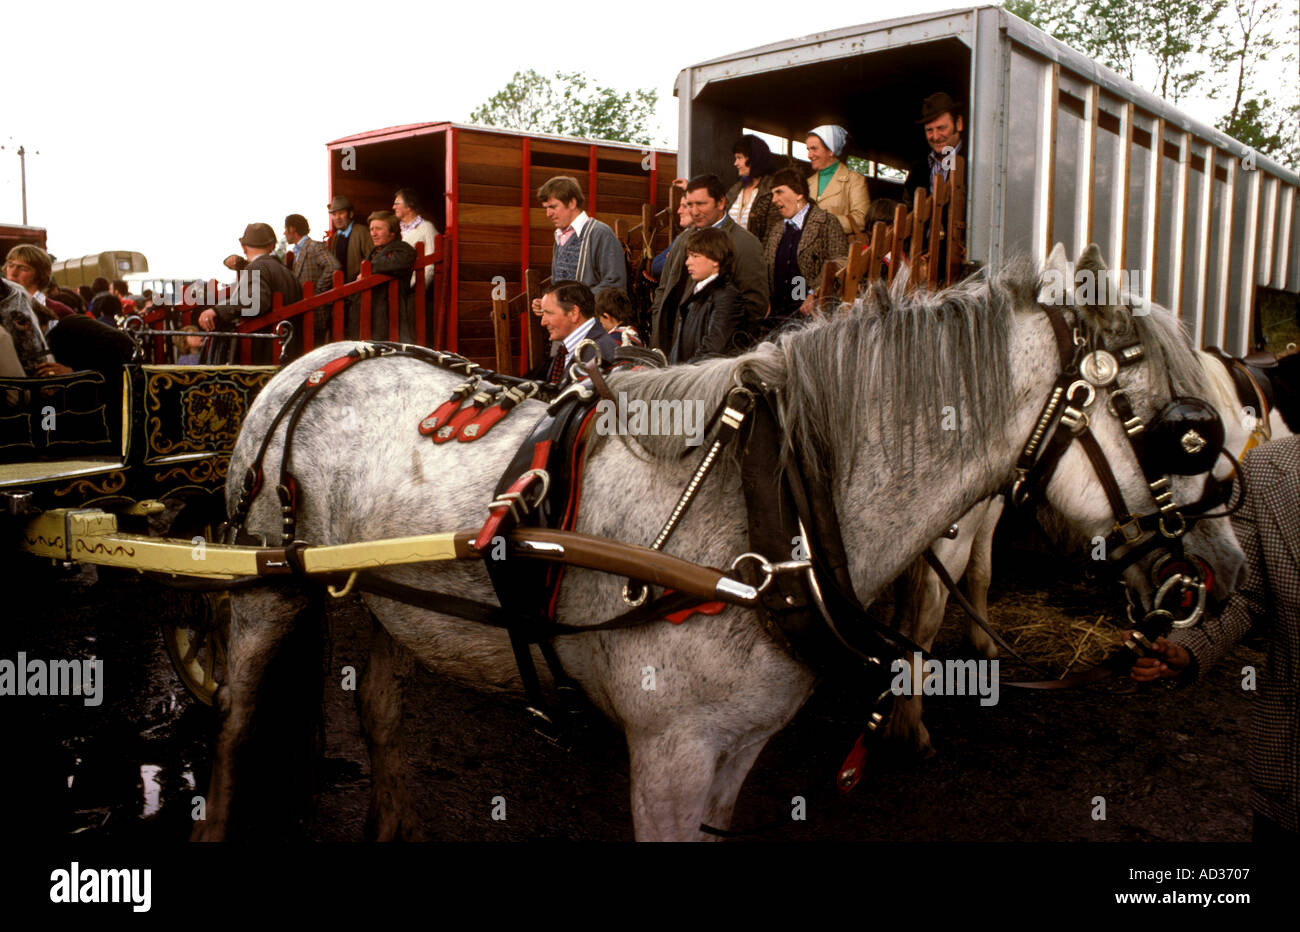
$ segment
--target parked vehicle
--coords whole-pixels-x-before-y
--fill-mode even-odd
[[[942,89],[965,106],[967,260],[995,266],[1020,253],[1043,260],[1058,240],[1072,257],[1095,240],[1112,269],[1125,271],[1130,288],[1181,314],[1198,346],[1218,344],[1236,356],[1260,347],[1283,353],[1296,337],[1294,319],[1300,300],[1300,176],[1199,121],[1004,10],[988,7],[915,15],[796,38],[721,56],[684,69],[678,74],[680,175],[730,170],[732,141],[748,128],[801,144],[810,128],[828,122],[844,125],[853,137],[846,153],[902,170],[926,148],[917,119],[923,98]],[[871,178],[872,196],[899,196],[883,178]]]

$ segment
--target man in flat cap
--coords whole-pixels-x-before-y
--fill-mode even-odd
[[[359,277],[361,263],[375,247],[366,224],[355,222],[353,204],[346,195],[334,195],[328,206],[331,226],[329,245],[345,274],[345,283],[354,281]],[[359,339],[360,311],[360,294],[348,298],[345,307],[345,338],[351,340]]]
[[[273,253],[276,243],[276,236],[271,226],[264,223],[249,223],[239,241],[248,263],[239,273],[235,286],[225,302],[203,311],[197,321],[204,330],[234,331],[241,320],[265,315],[271,312],[273,295],[281,294],[283,306],[298,301],[302,298],[301,286],[294,275]],[[258,340],[254,346],[253,359],[256,364],[272,363],[277,358],[269,341]],[[234,358],[234,341],[225,341],[233,344],[228,347],[217,347],[217,358],[229,360]],[[292,358],[298,354],[301,345],[296,331],[290,343],[287,358]]]
[[[962,143],[963,123],[960,104],[944,91],[929,95],[923,102],[921,116],[916,122],[923,126],[929,151],[910,165],[907,179],[904,186],[906,203],[910,207],[913,202],[913,193],[918,187],[933,191],[933,180],[936,175],[948,178],[952,164],[952,157],[959,155],[965,156]]]

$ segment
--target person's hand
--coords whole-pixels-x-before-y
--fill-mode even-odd
[[[542,298],[534,298],[531,302],[531,309],[534,314],[540,317],[543,313],[542,304]]]
[[[204,330],[211,331],[215,329],[216,319],[216,312],[210,309],[206,309],[199,314],[198,319],[199,326]]]
[[[1130,677],[1137,682],[1151,682],[1159,679],[1175,677],[1184,672],[1191,662],[1191,655],[1187,650],[1179,645],[1171,643],[1163,636],[1155,640],[1153,646],[1156,656],[1146,656],[1138,659],[1130,672]],[[1133,632],[1127,632],[1125,637],[1131,637]]]
[[[54,361],[41,362],[36,366],[35,373],[36,377],[48,377],[71,374],[74,370],[71,368]]]
[[[686,192],[687,190],[688,179],[684,178],[675,178],[673,181],[673,187],[679,188],[681,191]]]

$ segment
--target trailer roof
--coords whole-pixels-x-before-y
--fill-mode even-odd
[[[978,15],[996,13],[998,29],[1021,46],[1102,87],[1111,94],[1134,103],[1140,110],[1165,120],[1168,126],[1187,131],[1223,150],[1242,156],[1250,150],[1245,144],[1198,120],[999,6],[987,5],[899,17],[785,40],[713,58],[685,68],[679,74],[675,90],[678,95],[686,88],[696,95],[711,82],[850,57],[927,42],[953,38],[973,48]],[[1256,154],[1256,166],[1299,187],[1300,175],[1261,154]]]
[[[407,138],[442,132],[450,128],[525,138],[554,140],[560,142],[574,142],[625,149],[640,152],[654,151],[672,154],[676,150],[633,143],[502,129],[493,127],[444,121],[407,124],[372,130],[340,138],[326,143],[327,147],[333,148],[360,143],[369,143]]]

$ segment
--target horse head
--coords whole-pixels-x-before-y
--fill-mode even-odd
[[[1226,599],[1244,572],[1244,556],[1225,517],[1232,481],[1215,477],[1231,472],[1224,459],[1224,426],[1217,409],[1207,401],[1213,391],[1176,318],[1165,309],[1117,288],[1095,244],[1089,246],[1072,266],[1065,261],[1064,247],[1057,243],[1046,263],[1039,300],[1050,314],[1054,308],[1070,324],[1075,366],[1062,419],[1082,443],[1072,441],[1060,459],[1060,467],[1044,490],[1049,505],[1092,541],[1094,558],[1103,557],[1120,570],[1131,595],[1137,596],[1148,615],[1167,612],[1178,624],[1192,624],[1199,618],[1206,590],[1216,599]]]

